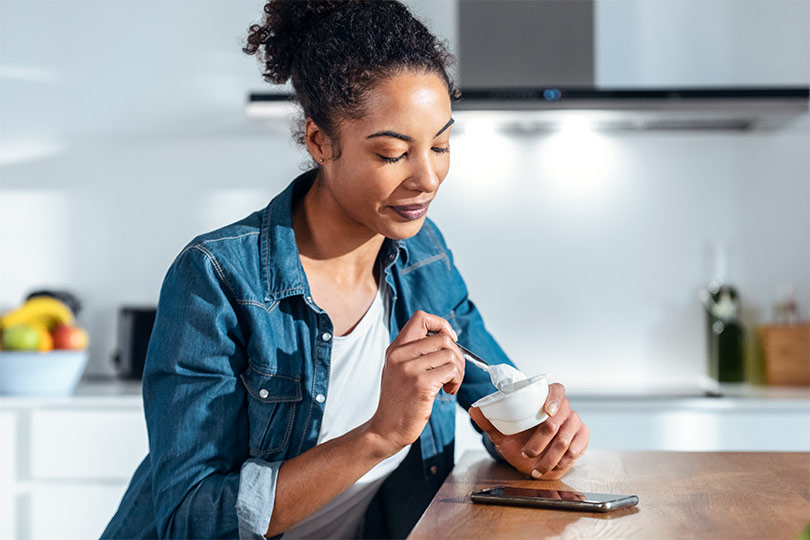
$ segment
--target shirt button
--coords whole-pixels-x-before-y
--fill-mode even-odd
[[[330,340],[332,336],[329,332],[326,332],[321,335],[323,341],[328,341]]]
[[[259,393],[259,395],[262,399],[266,399],[269,395],[269,391],[266,389],[261,389]]]
[[[432,465],[429,470],[431,474],[435,474],[438,472],[438,468],[436,465]]]
[[[324,402],[326,398],[324,394],[317,394],[315,398],[315,399],[318,403],[322,403]]]

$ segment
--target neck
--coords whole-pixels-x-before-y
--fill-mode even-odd
[[[329,267],[329,273],[337,283],[347,285],[360,283],[373,275],[376,258],[385,238],[346,216],[334,199],[316,178],[309,190],[293,209],[293,224],[298,250],[305,267]]]

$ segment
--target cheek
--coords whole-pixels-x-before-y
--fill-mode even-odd
[[[437,168],[437,175],[440,181],[443,182],[447,175],[449,171],[450,165],[450,161],[448,156],[447,158],[443,159],[441,164]]]
[[[352,170],[349,177],[351,180],[342,185],[338,196],[344,206],[351,210],[356,216],[378,214],[390,199],[398,184],[398,177],[392,174],[392,171],[387,171],[373,167]]]

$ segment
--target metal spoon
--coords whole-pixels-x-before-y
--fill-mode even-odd
[[[503,380],[498,377],[503,368],[491,364],[456,341],[456,345],[462,353],[463,357],[477,367],[487,372],[490,376],[493,385],[501,391],[506,393],[510,393],[515,390],[521,381],[512,382]],[[431,331],[428,336],[436,335],[439,332]],[[512,367],[507,365],[510,369]]]

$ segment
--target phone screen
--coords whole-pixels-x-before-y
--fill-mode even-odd
[[[544,489],[521,488],[515,487],[498,487],[489,492],[497,496],[554,499],[600,503],[623,499],[627,496],[621,495],[586,492]]]
[[[560,490],[500,486],[472,493],[471,498],[473,502],[511,505],[600,512],[605,512],[637,504],[639,498],[634,495],[624,495]]]

